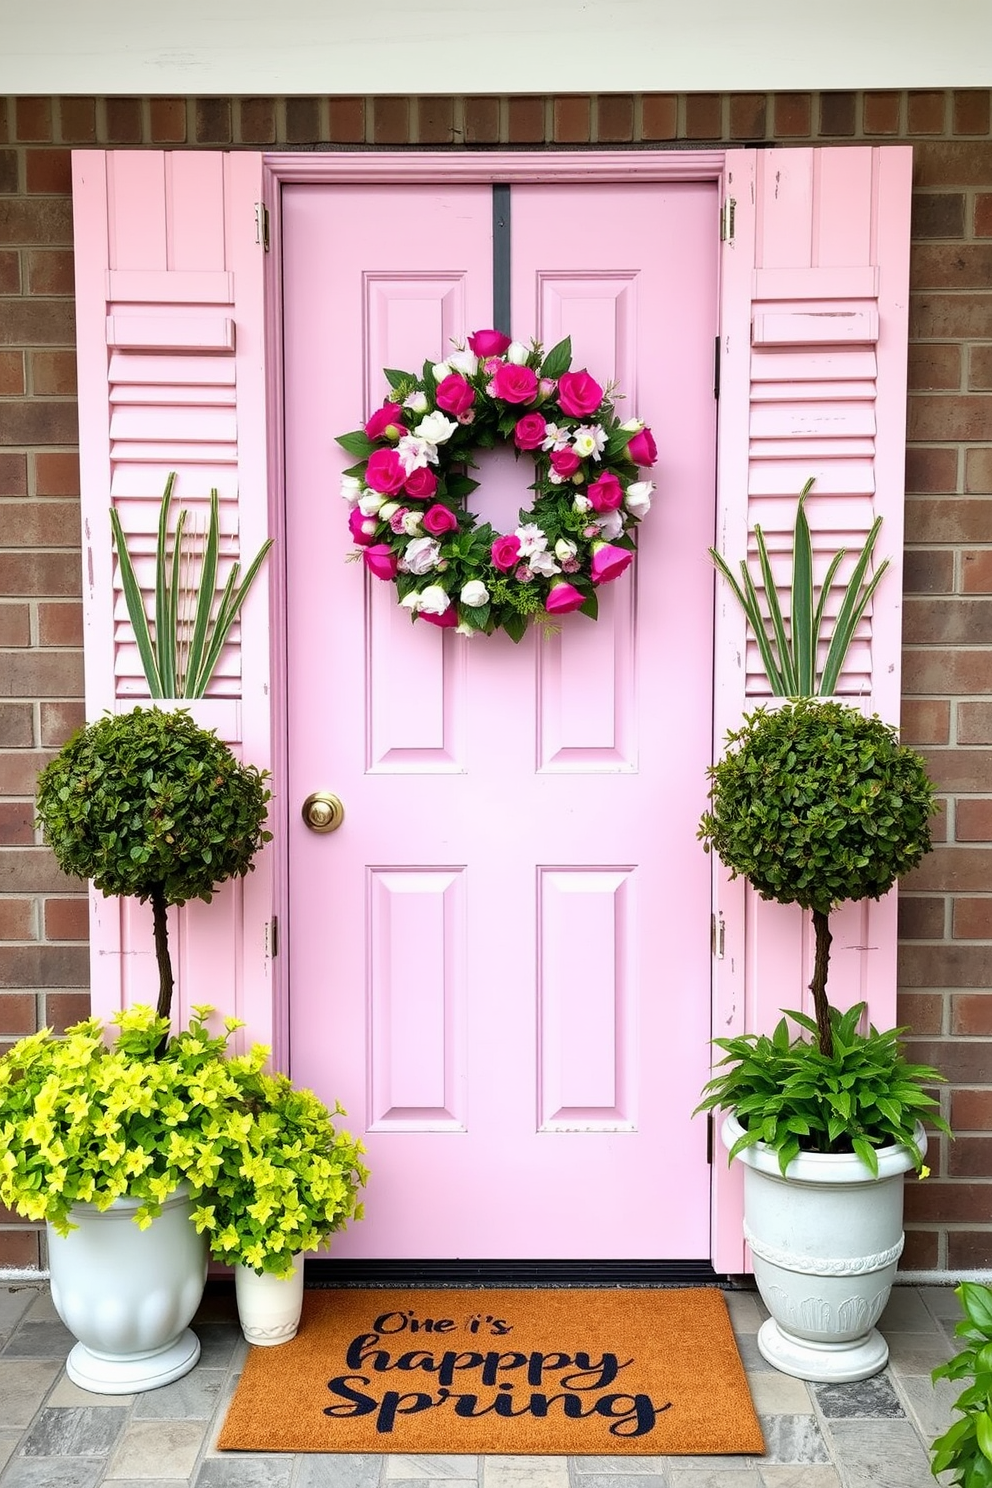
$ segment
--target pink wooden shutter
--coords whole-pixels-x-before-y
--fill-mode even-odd
[[[725,183],[717,546],[732,563],[754,550],[753,527],[760,523],[772,550],[787,548],[799,490],[811,475],[817,481],[807,504],[816,550],[859,549],[876,514],[885,518],[875,553],[891,565],[849,657],[839,690],[894,723],[899,721],[901,600],[911,149],[904,147],[744,151],[729,155]],[[798,909],[765,903],[715,866],[715,1031],[719,1035],[774,1026],[781,1007],[804,1007],[812,966],[807,917]],[[885,1027],[896,1020],[896,896],[847,907],[832,917],[831,997],[842,1005],[867,998],[873,1022]],[[715,746],[768,691],[733,597],[717,583]],[[739,1228],[738,1174],[728,1174],[722,1146],[716,1144],[715,1266],[734,1273],[747,1265]]]
[[[220,492],[224,561],[252,557],[268,532],[262,246],[256,241],[255,204],[261,201],[262,156],[248,153],[85,151],[73,157],[85,614],[86,706],[89,720],[107,710],[124,711],[148,696],[121,593],[108,523],[111,500],[121,517],[142,587],[151,598],[158,501],[169,470],[177,471],[173,516],[183,505],[203,529],[212,486]],[[208,1002],[248,1020],[252,1034],[271,1042],[272,1018],[267,947],[273,886],[267,853],[253,874],[217,895],[210,907],[197,902],[174,915],[170,935],[178,973],[177,1022],[193,1003]],[[264,768],[270,761],[268,564],[260,577],[206,699],[191,707],[199,722],[213,729],[243,757]],[[104,1016],[133,1001],[155,1001],[156,983],[148,907],[92,895],[91,960],[93,1011]]]

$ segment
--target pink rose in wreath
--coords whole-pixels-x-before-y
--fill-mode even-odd
[[[584,602],[584,596],[571,584],[564,582],[559,582],[552,586],[545,602],[545,609],[548,614],[563,614],[579,609]]]
[[[436,392],[436,403],[439,408],[458,417],[466,413],[475,401],[475,391],[463,375],[456,373],[451,373],[438,384]]]
[[[581,462],[579,455],[571,448],[551,451],[550,462],[553,469],[557,474],[565,478],[569,478],[579,469]]]
[[[508,403],[521,404],[534,401],[538,390],[538,379],[534,370],[526,366],[503,362],[495,371],[492,383],[493,392],[496,397]]]
[[[387,544],[376,544],[365,548],[363,556],[365,565],[374,576],[383,580],[390,580],[395,579],[398,569],[396,556]]]
[[[425,609],[419,612],[420,619],[441,628],[455,627],[458,623],[457,606],[451,605],[441,614],[434,613]]]
[[[591,566],[591,577],[594,585],[614,580],[627,569],[633,558],[633,553],[629,550],[620,548],[603,542],[594,544]]]
[[[604,390],[584,368],[580,371],[563,373],[558,381],[558,400],[564,412],[573,417],[585,417],[593,413],[599,408],[604,396]]]
[[[586,494],[593,510],[597,512],[615,511],[621,506],[623,499],[623,490],[617,477],[613,472],[606,471],[588,487]]]
[[[468,344],[470,349],[474,354],[483,359],[501,355],[509,347],[512,338],[494,329],[483,329],[476,332],[468,337]]]
[[[516,564],[520,555],[520,540],[513,534],[498,537],[492,545],[491,556],[494,566],[504,572],[509,572]]]
[[[646,426],[633,435],[628,444],[628,455],[635,464],[641,467],[651,467],[656,463],[658,451],[656,442],[650,428]]]
[[[437,480],[433,471],[427,465],[415,469],[405,478],[403,489],[405,494],[415,499],[424,500],[434,496],[437,489]]]
[[[365,516],[357,506],[350,513],[348,519],[349,530],[354,541],[361,546],[367,546],[373,544],[376,527],[378,523],[376,518]]]
[[[458,527],[458,521],[456,515],[447,507],[438,503],[428,508],[423,517],[423,529],[436,537],[452,531],[456,531]]]
[[[394,402],[385,402],[381,408],[376,410],[364,426],[366,435],[371,439],[383,437],[398,439],[405,430],[402,405]]]
[[[519,450],[531,450],[539,448],[544,441],[546,428],[546,421],[540,413],[532,412],[524,415],[517,421],[514,431],[514,443]]]
[[[406,473],[396,449],[381,449],[375,451],[368,459],[365,478],[367,486],[383,494],[395,494],[403,488],[406,478]]]

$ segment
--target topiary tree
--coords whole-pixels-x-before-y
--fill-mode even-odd
[[[709,771],[711,809],[702,816],[698,835],[735,876],[746,876],[761,897],[784,904],[796,903],[811,912],[815,936],[814,970],[811,985],[820,1052],[829,1059],[834,1052],[827,989],[830,940],[829,911],[846,901],[881,897],[932,848],[929,821],[937,806],[922,757],[899,743],[896,731],[876,717],[865,719],[853,706],[800,698],[773,712],[760,709],[745,717],[744,727],[727,735],[727,752]]]
[[[39,775],[37,794],[38,822],[64,873],[93,881],[104,895],[132,896],[152,905],[156,959],[159,975],[158,1016],[169,1019],[174,982],[168,943],[167,908],[197,898],[209,902],[215,889],[231,877],[247,875],[258,848],[272,837],[264,828],[271,792],[265,787],[266,773],[240,763],[216,734],[198,727],[188,713],[138,708],[127,714],[105,717],[77,732]]]

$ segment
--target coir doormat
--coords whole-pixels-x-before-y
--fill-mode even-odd
[[[715,1289],[612,1290],[570,1289],[538,1290],[307,1290],[300,1332],[286,1345],[252,1348],[219,1439],[220,1449],[255,1451],[442,1454],[760,1454],[765,1450],[723,1296]]]

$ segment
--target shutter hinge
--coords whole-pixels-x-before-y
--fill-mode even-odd
[[[255,225],[255,240],[267,253],[270,248],[269,221],[269,213],[267,208],[264,204],[259,202],[254,205]]]
[[[736,198],[726,198],[722,206],[720,216],[720,241],[733,241],[735,233]]]
[[[269,924],[269,953],[270,959],[275,959],[279,952],[279,925],[278,916],[273,916]]]
[[[720,394],[721,366],[721,335],[716,335],[714,343],[714,380],[713,391],[715,400],[719,400]]]
[[[722,913],[716,913],[711,918],[711,943],[712,953],[715,959],[722,960],[725,956],[725,923]]]

